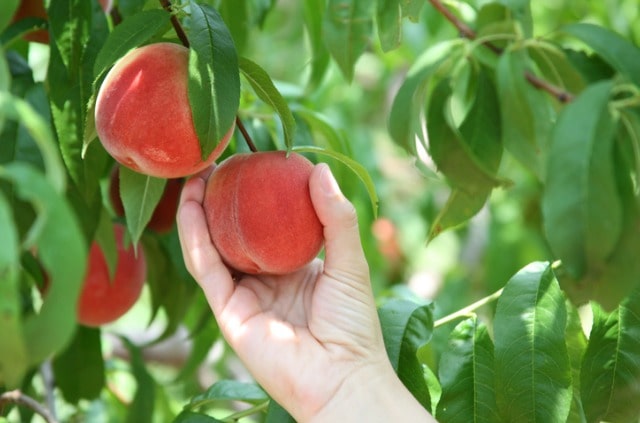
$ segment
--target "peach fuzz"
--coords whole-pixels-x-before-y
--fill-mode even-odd
[[[117,249],[117,261],[115,273],[111,280],[107,263],[103,252],[99,244],[95,240],[91,245],[86,273],[78,304],[78,321],[83,325],[95,327],[114,321],[126,313],[137,301],[140,296],[146,277],[147,270],[145,257],[142,248],[138,248],[137,255],[132,244],[125,248],[124,241],[124,226],[115,223],[114,227]]]
[[[300,154],[292,153],[287,157],[285,152],[259,152],[233,155],[216,167],[207,182],[203,205],[212,242],[228,266],[242,273],[255,274],[285,274],[295,271],[314,259],[322,247],[323,239],[323,228],[315,212],[309,192],[309,178],[314,165]]]
[[[119,60],[109,72],[102,84],[97,97],[95,112],[95,118],[97,134],[108,153],[120,163],[139,173],[162,178],[178,178],[194,174],[207,167],[219,157],[227,146],[234,130],[234,123],[205,161],[202,159],[200,146],[193,122],[188,95],[188,48],[172,43],[156,43],[132,50]]]

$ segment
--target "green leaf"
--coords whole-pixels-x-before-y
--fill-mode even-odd
[[[13,183],[17,196],[33,205],[38,216],[23,243],[25,249],[37,248],[38,256],[51,278],[51,287],[38,314],[28,316],[24,321],[24,331],[30,365],[38,363],[66,346],[75,331],[76,309],[68,305],[77,303],[86,267],[87,248],[79,225],[71,209],[65,200],[38,171],[23,163],[15,162],[0,167],[0,179],[5,179]]]
[[[373,22],[372,18],[375,10],[375,2],[368,0],[327,0],[327,7],[324,18],[323,28],[324,36],[328,49],[340,68],[346,80],[350,82],[353,80],[355,65],[358,59],[368,46],[370,42],[373,30]]]
[[[401,0],[402,14],[403,18],[405,16],[409,18],[412,22],[418,22],[420,15],[420,13],[424,5],[424,0]]]
[[[0,191],[0,233],[2,233],[2,243],[0,243],[0,310],[2,310],[2,317],[0,321],[0,333],[2,333],[2,342],[0,342],[0,386],[4,385],[10,388],[16,388],[20,386],[23,377],[29,367],[28,354],[24,340],[21,318],[21,301],[19,293],[19,272],[20,268],[19,245],[19,237],[17,233],[10,206],[4,195]]]
[[[407,300],[393,299],[385,303],[378,311],[382,327],[385,346],[391,363],[402,382],[426,409],[431,410],[431,400],[428,387],[424,377],[422,365],[418,359],[417,350],[431,340],[433,325],[432,305],[421,305]]]
[[[514,18],[519,21],[522,26],[524,33],[525,37],[529,38],[533,36],[533,21],[531,11],[531,5],[530,7],[531,0],[497,0],[496,2],[504,5],[510,9],[513,14]]]
[[[497,303],[494,321],[496,399],[500,416],[503,421],[526,421],[557,422],[566,421],[570,409],[572,396],[571,375],[571,367],[565,339],[566,311],[563,295],[548,263],[535,262],[522,269],[508,281]]]
[[[273,83],[268,73],[257,64],[246,58],[240,58],[239,64],[241,72],[248,81],[259,98],[274,109],[281,119],[283,130],[285,144],[289,152],[293,144],[293,139],[296,123],[291,111],[287,103]]]
[[[120,337],[128,351],[130,359],[131,372],[136,382],[137,388],[133,400],[129,406],[126,422],[133,423],[152,420],[150,418],[154,413],[154,408],[156,389],[156,383],[152,375],[148,372],[141,350],[129,340],[125,336]]]
[[[317,113],[312,110],[301,107],[294,107],[294,118],[303,120],[303,124],[297,124],[296,128],[300,130],[300,127],[308,126],[313,136],[311,137],[316,145],[322,142],[327,149],[349,156],[353,154],[349,143],[346,139],[344,132],[339,130],[329,122],[321,114]]]
[[[115,27],[104,42],[95,59],[93,70],[93,75],[96,79],[119,59],[130,50],[143,44],[162,30],[167,29],[169,22],[170,14],[163,10],[157,9],[153,9],[140,12],[125,19]]]
[[[77,187],[79,195],[89,206],[100,201],[99,181],[101,169],[83,157],[84,136],[87,113],[86,106],[92,97],[93,69],[94,61],[100,47],[108,35],[108,28],[104,12],[95,4],[82,0],[51,0],[48,11],[52,39],[49,65],[47,69],[47,80],[56,82],[48,84],[50,105],[55,130],[63,159],[70,177]],[[107,154],[102,150],[92,150],[98,156]]]
[[[530,85],[525,79],[528,57],[524,50],[509,50],[501,55],[496,71],[497,84],[501,107],[503,142],[506,149],[520,162],[530,170],[540,179],[544,180],[545,164],[547,158],[548,140],[554,117],[549,99],[546,95]]]
[[[572,400],[571,409],[567,421],[569,423],[586,423],[586,418],[584,412],[584,406],[581,399],[580,378],[580,371],[581,365],[587,345],[587,339],[583,330],[579,312],[575,306],[566,300],[567,314],[567,321],[565,337],[571,366],[572,382]]]
[[[218,401],[240,401],[252,404],[258,404],[263,402],[269,400],[268,395],[257,385],[253,383],[242,382],[234,380],[218,380],[203,393],[192,398],[187,407],[192,410],[200,407],[207,406]]]
[[[272,399],[269,404],[265,418],[265,423],[296,423],[295,419],[281,406],[276,402]]]
[[[470,421],[472,415],[474,422],[483,422],[490,423],[498,421],[495,398],[493,361],[494,357],[494,347],[487,331],[487,327],[474,316],[458,324],[450,335],[447,348],[442,354],[439,366],[439,377],[443,391],[437,409],[436,417],[442,421],[454,423],[458,422],[465,423]]]
[[[202,157],[207,158],[234,123],[240,99],[240,84],[238,58],[231,34],[217,11],[208,5],[201,5],[194,2],[191,6],[191,12],[188,30],[190,44],[188,93],[193,119],[202,150]]]
[[[172,423],[222,423],[222,421],[208,415],[185,410],[180,413],[173,421]]]
[[[166,183],[166,179],[153,177],[140,174],[122,165],[119,170],[120,174],[120,193],[124,207],[126,220],[128,229],[132,237],[132,243],[137,244],[144,229],[148,223],[164,191]]]
[[[292,148],[292,152],[307,153],[313,153],[330,157],[337,160],[349,168],[364,184],[370,199],[373,215],[377,216],[378,198],[373,180],[367,171],[366,168],[356,161],[340,153],[314,146],[297,146]]]
[[[16,10],[17,10],[21,0],[5,0],[0,3],[0,33],[8,26],[12,19]]]
[[[585,88],[586,83],[580,72],[574,67],[567,55],[562,49],[552,45],[545,44],[544,46],[535,46],[528,49],[528,53],[531,58],[536,64],[543,78],[555,85],[567,91],[568,93],[577,94]]]
[[[607,107],[613,83],[606,81],[591,86],[563,110],[553,131],[546,181],[542,201],[545,231],[552,250],[572,277],[578,278],[591,271],[598,273],[617,244],[622,228],[622,206],[617,191],[612,147],[616,128],[616,124]]]
[[[420,124],[420,118],[424,107],[425,87],[430,78],[436,74],[446,63],[450,63],[455,60],[461,50],[462,44],[460,40],[452,40],[436,44],[425,51],[415,62],[409,70],[405,80],[395,96],[389,116],[389,132],[395,142],[411,154],[416,155],[416,133],[421,133]]]
[[[219,13],[228,27],[233,39],[237,51],[241,52],[245,50],[247,42],[250,25],[247,7],[247,2],[234,0],[222,0],[219,7]]]
[[[387,52],[399,47],[402,37],[402,9],[400,0],[378,0],[376,19],[377,25],[377,29],[381,45],[383,51]]]
[[[330,54],[324,42],[322,27],[325,4],[325,0],[307,0],[303,2],[303,9],[304,21],[309,40],[311,52],[311,68],[306,89],[310,92],[314,91],[321,83],[324,77],[330,61]]]
[[[640,290],[636,289],[617,309],[610,313],[606,313],[597,305],[593,304],[594,319],[580,374],[582,401],[588,421],[636,422],[640,414],[637,404],[640,400],[640,343]]]
[[[640,49],[631,42],[618,34],[608,29],[598,25],[587,23],[575,23],[562,28],[562,31],[575,37],[583,41],[615,69],[635,84],[640,86]]]
[[[447,125],[447,117],[442,115],[446,106],[444,104],[450,96],[451,91],[444,81],[434,92],[427,119],[427,126],[429,134],[430,153],[439,170],[446,176],[453,189],[447,202],[434,221],[429,236],[430,240],[444,230],[465,222],[477,213],[485,203],[494,186],[507,183],[498,178],[495,174],[498,170],[502,156],[501,131],[499,109],[495,87],[483,70],[478,74],[475,90],[476,94],[472,105],[458,131],[451,130]]]
[[[6,92],[0,92],[0,115],[4,115],[8,119],[21,123],[29,133],[36,144],[44,161],[46,174],[48,180],[60,194],[66,189],[66,178],[65,169],[53,138],[50,128],[44,119],[25,101]]]
[[[56,388],[60,389],[65,401],[75,405],[82,399],[91,400],[96,399],[100,394],[105,384],[105,368],[102,353],[102,347],[99,329],[78,326],[74,337],[69,346],[54,358],[53,365],[56,383]]]

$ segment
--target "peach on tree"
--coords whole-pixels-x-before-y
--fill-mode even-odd
[[[133,49],[119,60],[108,73],[99,90],[96,102],[95,114],[96,132],[106,151],[121,164],[139,173],[162,178],[177,178],[194,174],[212,164],[222,153],[228,144],[235,126],[231,126],[206,159],[202,158],[200,143],[195,128],[188,96],[188,48],[174,43],[162,42]]]
[[[132,244],[125,246],[124,241],[125,231],[123,225],[115,224],[114,229],[117,248],[117,262],[113,278],[110,277],[109,267],[101,247],[95,240],[92,244],[89,253],[89,260],[86,273],[78,303],[78,321],[83,325],[95,327],[112,322],[126,313],[137,301],[140,296],[146,277],[147,267],[144,252],[140,247],[136,253]]]

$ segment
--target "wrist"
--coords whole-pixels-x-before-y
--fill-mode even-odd
[[[363,366],[347,376],[331,399],[307,421],[311,423],[338,422],[344,423],[365,421],[373,423],[378,422],[404,421],[427,422],[436,422],[402,383],[387,360],[378,364]]]

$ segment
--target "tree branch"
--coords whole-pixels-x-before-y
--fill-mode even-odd
[[[14,390],[12,391],[8,391],[0,394],[0,412],[7,404],[15,404],[21,406],[25,406],[41,416],[48,423],[58,423],[56,419],[51,414],[47,408],[32,398],[24,394],[19,390]]]
[[[178,37],[183,45],[188,48],[190,44],[185,32],[180,23],[177,17],[173,12],[172,6],[169,0],[160,0],[161,5],[165,10],[171,14],[171,23]]]
[[[529,83],[536,88],[544,91],[553,96],[557,100],[562,103],[567,103],[573,100],[574,95],[538,77],[531,72],[527,71],[524,76]],[[430,4],[447,19],[450,23],[456,27],[462,37],[472,40],[476,39],[476,32],[459,19],[439,0],[429,0]],[[503,53],[503,49],[489,42],[484,42],[483,45],[495,53],[499,55]]]
[[[247,131],[243,123],[240,118],[236,115],[236,124],[238,128],[243,136],[247,145],[252,152],[257,152],[258,150],[251,137]]]

